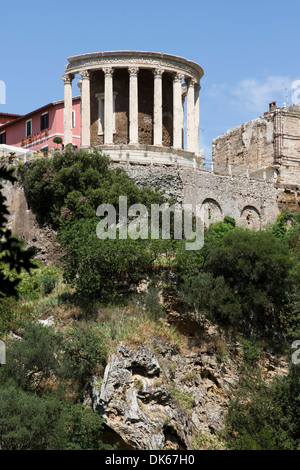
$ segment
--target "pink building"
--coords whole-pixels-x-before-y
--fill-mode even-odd
[[[5,113],[0,113],[0,144],[10,145],[16,147],[21,147],[28,150],[37,151],[47,151],[61,146],[53,142],[53,137],[61,137],[64,141],[64,100],[51,103],[25,115],[16,115]],[[74,97],[72,101],[72,142],[74,146],[81,147],[81,124],[80,109],[81,97]]]
[[[7,113],[0,112],[0,126],[1,126],[10,122],[22,116],[22,115],[17,114]]]

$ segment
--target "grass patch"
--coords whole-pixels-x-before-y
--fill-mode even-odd
[[[118,320],[115,315],[108,323],[111,331],[111,349],[113,350],[120,342],[124,342],[132,347],[136,347],[140,345],[146,345],[151,347],[153,338],[160,338],[163,342],[167,342],[176,345],[180,348],[181,341],[181,337],[175,328],[167,324],[161,319],[155,321],[144,313],[127,315],[124,312]]]
[[[224,443],[218,436],[210,434],[207,430],[207,432],[199,431],[196,436],[193,444],[194,450],[226,450],[226,447]]]
[[[173,380],[170,384],[170,389],[172,396],[181,406],[185,411],[191,411],[195,403],[195,399],[193,395],[189,392],[181,389],[182,390],[178,389],[174,381]]]

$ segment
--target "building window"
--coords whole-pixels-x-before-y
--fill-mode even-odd
[[[28,120],[27,122],[26,120],[26,137],[30,136],[31,134],[32,136],[32,120]]]
[[[49,125],[49,116],[48,112],[41,115],[41,121],[40,130],[42,131],[46,129],[48,129]]]
[[[0,135],[0,144],[6,144],[6,132],[2,132]]]
[[[102,93],[95,96],[98,98],[98,135],[103,135],[104,133],[104,94]],[[116,97],[117,93],[113,93],[113,130],[114,134],[116,132],[115,127],[116,129],[115,122],[115,109]]]
[[[76,120],[76,114],[75,110],[72,110],[72,128],[75,128]]]

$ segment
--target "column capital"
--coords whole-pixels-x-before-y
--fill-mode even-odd
[[[198,83],[198,82],[195,78],[191,77],[187,77],[186,76],[185,81],[188,87],[195,87]]]
[[[83,70],[85,71],[80,72],[80,74],[82,78],[82,80],[85,79],[89,79],[90,77],[90,72],[87,70]]]
[[[102,69],[105,75],[112,76],[114,72],[114,69],[111,67],[105,67]]]
[[[139,68],[137,67],[129,67],[128,70],[129,74],[132,75],[137,75],[139,71]]]
[[[66,75],[62,75],[62,80],[63,80],[65,84],[71,84],[74,78],[74,75],[72,74],[64,74]]]
[[[163,73],[164,73],[164,70],[161,68],[155,68],[157,69],[153,69],[153,73],[155,77],[157,77],[161,78]]]
[[[184,74],[179,72],[175,72],[174,75],[174,81],[178,81],[181,82],[184,77]]]

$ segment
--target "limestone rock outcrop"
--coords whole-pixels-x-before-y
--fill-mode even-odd
[[[37,252],[35,258],[48,264],[59,265],[59,259],[62,255],[56,235],[56,233],[49,227],[45,226],[41,227],[38,223],[34,214],[29,208],[23,185],[20,183],[16,183],[13,185],[9,182],[5,182],[4,187],[3,194],[6,199],[6,204],[9,211],[9,216],[7,222],[7,228],[11,230],[13,234],[20,238],[24,239],[26,247],[34,246]]]
[[[236,375],[223,364],[218,363],[210,351],[204,352],[191,352],[185,355],[180,354],[177,346],[155,342],[155,355],[149,347],[139,346],[136,351],[121,343],[114,354],[112,354],[107,365],[102,382],[95,375],[92,384],[92,398],[93,408],[107,419],[107,424],[129,444],[138,449],[152,450],[165,448],[187,450],[193,448],[193,437],[200,431],[214,433],[221,429],[228,398],[229,388],[237,379]]]

